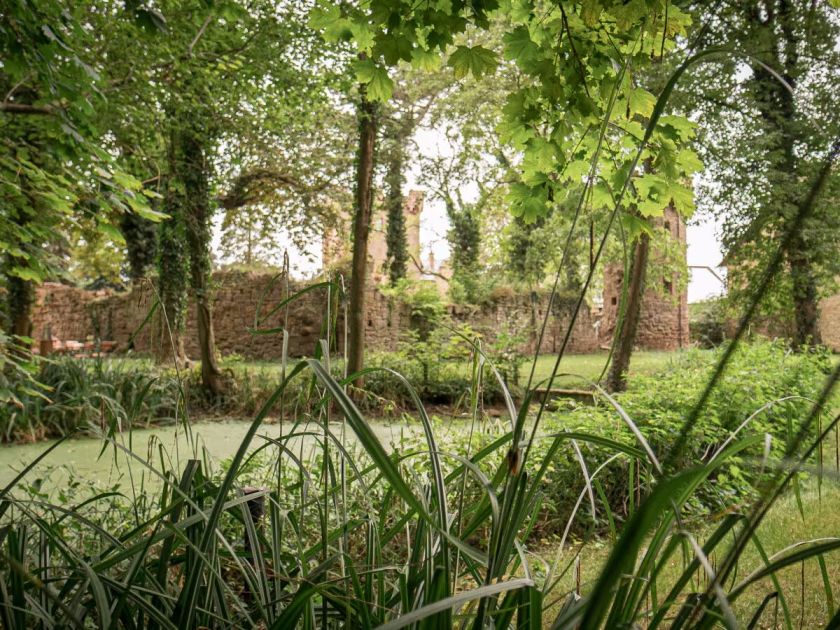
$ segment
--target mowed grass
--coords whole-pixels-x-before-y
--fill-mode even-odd
[[[820,488],[812,477],[801,489],[802,511],[792,490],[776,501],[758,530],[758,537],[769,559],[790,547],[792,543],[837,537],[840,533],[840,483],[825,481]],[[826,572],[834,603],[834,610],[828,610],[825,581],[818,560],[814,558],[781,570],[776,576],[794,628],[812,628],[825,626],[840,604],[840,550],[824,556]],[[592,588],[609,553],[612,540],[600,539],[583,547],[571,546],[561,551],[547,544],[536,554],[550,562],[560,554],[560,566],[574,565],[574,555],[579,552],[580,578],[580,591],[584,596]],[[731,606],[741,623],[745,625],[767,595],[777,589],[769,577],[752,584]],[[663,598],[685,567],[686,562],[678,552],[671,559],[657,583],[658,597]],[[764,565],[757,547],[751,543],[741,557],[735,579],[736,584]],[[773,601],[765,609],[757,628],[785,628],[783,605]],[[571,569],[563,577],[551,600],[576,588],[575,570]],[[690,528],[700,544],[712,532],[714,525]],[[695,576],[691,590],[703,592],[708,583],[701,569]],[[715,567],[718,558],[713,553],[708,560]],[[544,619],[552,619],[557,615],[547,614]]]
[[[572,354],[563,356],[558,369],[558,374],[571,374],[594,382],[599,379],[609,359],[609,353],[605,351],[591,354]],[[640,374],[652,374],[665,368],[672,361],[680,355],[681,351],[638,351],[633,354],[631,361],[629,376]],[[534,372],[534,383],[537,384],[549,378],[556,362],[556,355],[539,355]],[[567,386],[584,385],[581,380],[571,376],[562,376],[555,379],[554,386]],[[527,384],[533,360],[529,359],[522,363],[520,379],[522,385]]]

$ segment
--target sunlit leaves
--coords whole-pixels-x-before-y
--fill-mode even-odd
[[[522,217],[526,223],[533,223],[539,216],[544,216],[546,212],[547,196],[547,189],[543,186],[538,186],[534,187],[521,183],[517,183],[510,186],[506,199],[510,206],[510,210],[513,216],[518,217]]]
[[[689,217],[693,213],[694,207],[693,192],[690,185],[690,180],[684,183],[668,179],[656,174],[646,174],[634,180],[634,184],[640,199],[637,205],[637,212],[644,217],[661,217],[666,207],[672,205],[683,217]]]
[[[462,46],[458,46],[449,58],[448,65],[453,68],[456,78],[463,78],[470,74],[477,78],[487,74],[491,74],[495,72],[498,65],[498,60],[494,52],[482,46],[478,45],[473,47]]]
[[[394,86],[392,79],[388,75],[387,70],[368,59],[358,60],[354,65],[354,69],[358,82],[366,86],[366,95],[371,100],[384,102],[391,98]]]
[[[656,97],[645,89],[641,88],[635,88],[630,92],[629,102],[629,106],[631,113],[637,114],[645,118],[650,117],[656,104]]]
[[[441,56],[436,52],[417,47],[412,52],[411,62],[412,66],[420,70],[429,71],[433,71],[438,70],[441,66]]]
[[[328,42],[336,42],[346,38],[350,35],[355,35],[352,22],[342,16],[341,10],[338,4],[324,2],[320,2],[310,13],[309,20],[309,25],[312,29],[321,33],[324,39]],[[363,36],[362,45],[369,45],[369,36],[363,31],[359,31]]]

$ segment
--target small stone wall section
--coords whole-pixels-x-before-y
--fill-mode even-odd
[[[819,322],[821,339],[823,344],[830,348],[835,352],[840,352],[840,292],[836,295],[823,299],[820,304],[820,318]]]
[[[467,324],[482,334],[484,344],[495,344],[502,333],[517,337],[520,341],[516,350],[525,355],[532,355],[537,348],[540,332],[550,297],[547,293],[511,293],[495,296],[490,303],[478,307],[450,306],[450,313],[456,322]],[[552,303],[552,315],[547,324],[541,347],[541,353],[555,353],[559,351],[572,318],[573,302],[558,296]],[[595,352],[599,346],[598,331],[589,307],[584,304],[575,322],[566,352],[579,354]]]

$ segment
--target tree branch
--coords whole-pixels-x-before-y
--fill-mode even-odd
[[[255,168],[236,177],[229,191],[217,197],[217,201],[223,209],[230,210],[257,203],[266,199],[279,188],[290,188],[300,192],[312,190],[295,177],[273,169],[265,168]]]
[[[55,109],[49,106],[37,106],[20,103],[10,102],[2,102],[0,105],[0,112],[15,114],[38,115],[54,115],[57,113]]]

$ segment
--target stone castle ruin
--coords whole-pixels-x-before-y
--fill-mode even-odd
[[[33,320],[35,342],[48,337],[58,340],[109,340],[117,351],[156,353],[170,344],[159,321],[148,316],[156,300],[151,282],[144,282],[122,293],[108,290],[91,291],[56,283],[46,283],[38,288]],[[275,273],[222,270],[213,273],[213,312],[216,343],[221,354],[237,354],[249,359],[270,360],[281,358],[281,337],[250,334],[259,312],[265,313],[286,296],[284,284]],[[520,353],[529,354],[535,350],[538,331],[549,305],[548,292],[519,292],[505,288],[497,290],[485,305],[449,305],[450,314],[455,322],[468,324],[491,344],[501,332],[517,337]],[[656,278],[656,254],[652,255],[639,329],[638,347],[670,351],[689,344],[687,292],[676,273]],[[394,350],[412,327],[408,307],[379,290],[387,280],[385,231],[387,224],[383,210],[374,214],[369,251],[369,284],[367,300],[366,345],[370,351]],[[619,265],[606,267],[602,308],[584,306],[575,323],[568,352],[589,353],[608,346],[612,341],[623,276]],[[288,310],[289,352],[291,356],[311,355],[320,338],[327,300],[325,291],[314,291],[291,303]],[[413,191],[406,197],[405,210],[410,278],[438,283],[445,290],[445,281],[426,273],[420,262],[420,222],[423,206],[423,192]],[[552,314],[542,345],[542,352],[558,352],[570,321],[574,302],[560,297],[551,302]],[[339,267],[350,258],[348,231],[340,228],[325,234],[323,250],[325,268]],[[685,250],[685,225],[673,210],[662,220],[662,227],[670,233],[683,255]],[[184,340],[188,357],[198,357],[195,317],[188,317]],[[262,323],[262,327],[282,326],[286,314],[281,311]],[[292,281],[289,288],[292,293],[306,287],[304,282]]]

